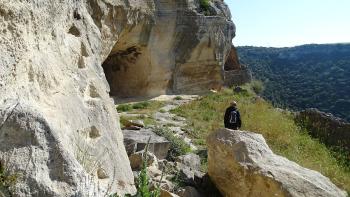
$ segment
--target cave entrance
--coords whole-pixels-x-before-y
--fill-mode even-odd
[[[150,70],[151,69],[147,69],[148,61],[145,57],[147,56],[141,52],[143,48],[136,46],[130,46],[132,47],[120,48],[114,48],[109,55],[102,65],[107,80],[110,86],[110,96],[116,99],[120,99],[140,97],[147,95],[147,83]]]

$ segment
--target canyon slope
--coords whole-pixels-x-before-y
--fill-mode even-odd
[[[210,16],[205,16],[201,11],[199,1],[185,0],[176,1],[170,0],[125,0],[75,0],[38,0],[28,1],[16,0],[12,1],[0,0],[0,161],[9,173],[19,174],[17,184],[10,191],[17,196],[100,196],[112,193],[135,193],[135,186],[128,158],[124,147],[117,114],[111,96],[124,97],[148,96],[166,93],[200,92],[223,85],[223,67],[231,49],[231,41],[236,31],[227,6],[220,0],[215,0],[211,5]]]
[[[331,113],[348,121],[350,120],[350,80],[349,76],[350,72],[350,44],[325,44],[321,45],[313,44],[287,48],[244,47],[238,47],[239,56],[242,63],[248,65],[252,71],[255,78],[263,81],[266,87],[262,95],[275,104],[291,108],[295,110],[302,110],[308,108],[318,108],[319,110]]]

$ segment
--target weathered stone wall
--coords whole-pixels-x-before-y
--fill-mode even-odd
[[[103,196],[106,192],[131,193],[135,192],[135,188],[132,173],[123,143],[123,139],[114,105],[108,94],[109,88],[101,65],[120,36],[121,32],[126,31],[141,22],[145,23],[153,18],[154,5],[141,1],[128,2],[116,0],[112,1],[92,0],[86,1],[58,0],[37,0],[27,1],[15,0],[11,1],[1,0],[0,7],[0,162],[9,168],[9,172],[19,174],[16,187],[11,191],[17,196]]]
[[[228,10],[220,0],[215,3],[223,8],[216,8],[217,16],[206,17],[198,12],[198,1],[183,0],[179,1],[165,0],[136,0],[132,1],[116,0],[61,0],[34,0],[30,1],[16,0],[11,1],[0,0],[0,163],[9,167],[8,172],[21,175],[12,191],[17,196],[102,196],[107,193],[135,193],[135,188],[132,174],[124,146],[117,115],[109,92],[111,87],[111,94],[131,96],[160,94],[168,91],[179,92],[207,89],[209,85],[223,82],[217,73],[223,66],[234,32],[234,25],[229,19]]]
[[[250,82],[252,79],[252,74],[250,70],[247,66],[243,65],[241,65],[238,56],[236,48],[232,45],[227,59],[224,66],[224,74],[223,72],[225,86],[242,85],[242,84]]]
[[[167,0],[155,1],[155,16],[153,21],[149,23],[140,23],[130,30],[122,33],[119,40],[114,47],[108,59],[105,61],[104,66],[107,78],[111,86],[111,96],[126,97],[149,96],[170,93],[191,93],[207,91],[212,87],[223,85],[222,69],[230,48],[232,39],[235,33],[235,26],[231,20],[229,11],[222,1],[217,1],[216,6],[212,5],[217,11],[215,16],[205,16],[198,12],[199,7],[199,1],[193,1],[183,0],[179,1]]]

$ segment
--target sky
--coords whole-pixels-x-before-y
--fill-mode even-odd
[[[316,43],[320,44],[325,43],[339,43],[350,42],[350,0],[224,0],[229,5],[231,12],[233,21],[236,26],[236,36],[233,41],[234,45],[239,46],[255,46],[278,47],[294,46],[298,45]]]

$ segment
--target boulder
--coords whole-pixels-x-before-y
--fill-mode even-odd
[[[183,190],[182,188],[180,192],[178,192],[178,195],[181,197],[200,197],[202,196],[198,191],[196,188],[189,186],[184,187]]]
[[[120,121],[124,126],[127,130],[127,128],[132,127],[143,128],[145,126],[143,121],[141,120],[133,120],[121,119]]]
[[[182,182],[187,185],[192,186],[196,186],[201,178],[202,177],[204,176],[204,173],[200,172],[200,171],[195,169],[191,169],[191,167],[190,167],[178,162],[176,162],[176,168],[178,172],[178,177],[180,180]]]
[[[133,171],[140,171],[142,167],[144,160],[144,151],[138,151],[140,152],[133,153],[130,155],[129,156],[130,165]],[[155,162],[157,162],[157,158],[156,157],[153,153],[149,152],[147,154],[147,167],[151,165]]]
[[[346,193],[334,185],[329,179],[318,172],[304,168],[295,163],[283,157],[274,154],[267,145],[262,135],[245,131],[235,131],[227,129],[221,129],[210,134],[207,139],[208,151],[208,172],[211,179],[224,196],[250,196],[296,196],[341,197],[345,197]]]
[[[161,192],[160,197],[179,197],[179,196],[166,190],[162,189],[161,188]]]
[[[192,170],[196,170],[199,171],[201,166],[201,164],[200,157],[197,155],[193,153],[189,153],[189,154],[178,156],[176,159],[177,162],[181,163],[186,166],[192,169]]]
[[[124,144],[127,152],[129,156],[130,155],[136,152],[144,150],[145,146],[150,138],[149,145],[149,151],[153,153],[157,158],[158,159],[165,159],[168,153],[171,144],[170,143],[166,138],[159,136],[153,132],[152,131],[151,129],[142,129],[138,131],[132,130],[123,130],[124,138]]]

